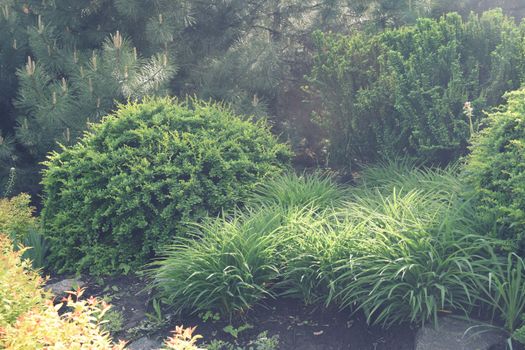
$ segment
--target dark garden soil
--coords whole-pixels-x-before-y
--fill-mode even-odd
[[[247,324],[249,328],[240,332],[237,339],[223,329],[231,323],[226,321],[213,321],[211,316],[205,323],[202,316],[175,317],[165,311],[160,315],[156,314],[151,305],[152,295],[144,290],[146,284],[140,278],[122,276],[101,280],[90,278],[82,278],[88,285],[85,295],[109,298],[114,310],[122,312],[124,323],[121,331],[114,337],[132,341],[145,336],[158,339],[165,339],[176,325],[197,326],[197,333],[203,336],[205,341],[216,339],[223,340],[234,344],[245,345],[256,338],[262,332],[267,332],[269,337],[279,335],[279,349],[288,350],[296,349],[307,350],[336,350],[340,349],[361,350],[414,350],[415,330],[407,326],[383,330],[379,327],[369,327],[361,315],[350,316],[348,312],[327,311],[319,308],[307,307],[296,301],[287,299],[267,302],[266,305],[255,308],[241,320],[231,322],[233,329]]]

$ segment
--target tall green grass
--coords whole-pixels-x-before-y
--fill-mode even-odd
[[[261,185],[243,211],[228,218],[210,219],[200,226],[196,238],[181,240],[168,248],[165,258],[157,262],[153,271],[154,285],[178,311],[217,310],[229,315],[241,314],[267,298],[284,297],[298,298],[308,304],[332,305],[351,312],[364,312],[369,322],[387,327],[395,324],[437,322],[440,313],[458,313],[466,315],[484,305],[492,305],[494,312],[515,328],[517,315],[524,306],[514,291],[525,285],[518,277],[523,275],[525,270],[506,270],[493,252],[499,243],[476,232],[476,209],[469,200],[461,197],[462,185],[456,168],[440,169],[419,169],[411,165],[393,163],[363,170],[359,186],[350,188],[339,185],[327,175],[284,175]],[[505,281],[508,276],[517,285],[511,288]]]
[[[394,190],[402,190],[406,192],[414,190],[433,193],[436,196],[442,196],[459,195],[462,191],[463,187],[463,183],[459,175],[461,169],[459,164],[454,164],[446,168],[431,168],[419,167],[409,160],[402,160],[386,161],[382,163],[365,167],[361,172],[359,180],[359,190],[364,189],[378,191],[389,194]]]
[[[485,305],[491,310],[493,317],[503,322],[503,328],[511,334],[524,323],[523,318],[525,314],[525,260],[516,254],[510,253],[505,260],[494,255],[492,260],[494,263],[487,267],[485,273],[485,278],[478,281],[478,287],[481,292],[480,298]]]
[[[283,208],[295,208],[314,207],[320,209],[325,209],[340,206],[348,194],[348,188],[337,183],[329,173],[315,172],[317,173],[299,175],[295,173],[290,173],[276,177],[260,185],[253,194],[248,203],[254,205],[277,206]]]
[[[24,252],[22,256],[24,259],[28,259],[32,261],[32,266],[36,269],[43,269],[46,265],[47,260],[46,258],[48,254],[49,250],[49,245],[44,236],[36,229],[30,229],[25,237],[24,236],[23,245],[28,248]]]
[[[275,238],[279,225],[279,217],[272,211],[261,210],[257,212],[247,212],[230,218],[224,217],[208,220],[198,226],[195,238],[181,239],[167,248],[164,258],[153,264],[152,277],[154,286],[159,290],[164,302],[174,307],[177,312],[217,311],[226,316],[243,314],[260,300],[274,297],[272,286],[279,274],[278,264],[279,258],[278,244],[283,242]]]
[[[320,211],[310,209],[289,213],[285,224],[282,229],[289,239],[281,255],[284,259],[282,264],[281,281],[278,285],[281,296],[299,298],[307,304],[323,304],[329,296],[333,294],[335,290],[333,284],[335,277],[336,262],[345,257],[349,257],[352,253],[351,240],[347,238],[347,227],[340,222],[341,220],[334,209],[327,209]]]
[[[370,323],[379,323],[387,327],[397,323],[409,322],[414,323],[437,322],[439,313],[456,312],[467,314],[479,301],[478,282],[484,279],[486,265],[490,265],[490,248],[494,243],[470,229],[473,224],[470,202],[460,199],[461,187],[456,168],[428,170],[393,163],[386,166],[366,169],[363,173],[360,186],[352,189],[347,202],[308,220],[301,220],[302,225],[294,225],[285,231],[294,233],[288,248],[289,258],[282,274],[283,280],[280,285],[285,288],[283,294],[302,298],[307,303],[333,304],[345,309],[364,312]]]

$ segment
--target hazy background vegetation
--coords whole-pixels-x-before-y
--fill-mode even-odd
[[[372,34],[414,23],[421,17],[438,18],[449,11],[457,11],[465,20],[471,12],[479,12],[500,6],[506,15],[514,17],[516,25],[525,14],[525,4],[518,0],[481,1],[423,0],[385,0],[371,1],[349,0],[210,0],[196,1],[175,0],[70,0],[39,1],[0,0],[0,28],[2,35],[0,46],[0,160],[2,181],[7,181],[10,167],[15,167],[17,174],[17,191],[39,192],[39,164],[50,150],[57,149],[57,143],[73,144],[86,128],[88,122],[95,121],[115,108],[116,103],[151,95],[190,95],[224,102],[231,105],[235,112],[270,118],[275,133],[291,143],[297,153],[296,162],[302,166],[325,164],[346,168],[356,160],[365,162],[377,157],[349,152],[338,144],[318,119],[334,120],[326,116],[331,99],[318,92],[327,92],[304,77],[314,77],[318,82],[327,77],[311,74],[316,64],[325,65],[320,59],[320,37],[315,32],[367,35],[364,42],[372,42]],[[500,90],[517,87],[519,80],[509,83],[505,76]],[[448,141],[463,143],[453,154],[458,155],[466,144],[454,136]],[[457,100],[452,113],[463,115],[462,111]],[[442,155],[434,153],[431,160],[450,160]],[[507,39],[495,38],[489,45],[498,45]],[[331,149],[334,145],[346,154],[342,157]],[[347,100],[349,92],[340,90],[341,96]],[[451,151],[446,145],[436,153]],[[473,62],[462,62],[464,71]],[[514,33],[518,29],[509,29],[507,33]]]

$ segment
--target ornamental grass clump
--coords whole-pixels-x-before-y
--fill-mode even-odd
[[[87,270],[94,274],[108,274],[129,271],[143,265],[175,237],[186,235],[189,221],[199,221],[208,214],[215,215],[234,206],[241,201],[265,177],[278,174],[286,167],[291,154],[288,147],[279,143],[263,120],[255,122],[235,115],[220,105],[192,100],[181,102],[170,99],[152,99],[142,103],[133,103],[123,106],[100,123],[92,125],[90,131],[75,145],[51,154],[46,162],[42,181],[44,192],[42,219],[46,235],[51,243],[49,262],[60,272],[67,270]]]
[[[491,252],[494,243],[469,229],[475,223],[462,213],[469,211],[470,203],[460,201],[453,188],[430,190],[422,183],[422,190],[411,190],[393,189],[389,195],[377,191],[373,197],[369,189],[355,196],[345,212],[351,225],[358,227],[352,236],[354,250],[352,258],[339,262],[334,285],[338,287],[331,301],[342,307],[365,312],[368,322],[388,327],[395,324],[437,322],[440,312],[459,312],[467,315],[479,302],[479,289],[476,284],[484,278],[487,267],[493,264]]]
[[[302,208],[312,206],[321,209],[340,206],[348,193],[347,188],[337,183],[330,174],[317,172],[316,173],[299,175],[295,173],[288,173],[274,177],[260,184],[249,199],[249,204],[255,204],[271,206],[275,206],[286,209],[291,208]]]
[[[164,302],[173,307],[178,312],[218,311],[224,316],[242,315],[263,299],[274,297],[273,284],[279,275],[279,246],[285,238],[279,236],[280,218],[272,211],[260,210],[256,212],[247,212],[231,217],[222,217],[207,220],[197,226],[195,237],[178,239],[168,247],[163,258],[153,264],[151,274],[153,284],[162,296]]]
[[[316,210],[316,207],[290,212],[281,230],[289,238],[282,250],[281,280],[277,285],[281,296],[297,298],[309,305],[320,304],[318,305],[328,304],[336,290],[335,281],[339,262],[351,259],[354,251],[352,236],[355,226],[347,225],[338,217],[338,213],[335,209]]]
[[[333,305],[352,312],[364,312],[369,323],[388,327],[395,324],[436,322],[440,312],[457,312],[467,314],[481,304],[479,283],[485,280],[488,271],[494,264],[491,247],[500,243],[474,233],[471,202],[461,200],[456,168],[426,170],[404,165],[389,164],[364,170],[359,185],[351,190],[346,204],[328,211],[307,212],[290,219],[281,230],[291,237],[283,253],[285,257],[279,284],[282,294],[302,299],[307,303]]]
[[[375,191],[378,191],[387,195],[392,193],[393,190],[402,190],[406,192],[413,190],[422,191],[426,193],[432,193],[433,196],[444,196],[445,200],[457,197],[462,191],[464,184],[459,175],[461,170],[459,164],[452,164],[445,168],[433,167],[434,168],[422,167],[418,167],[416,163],[408,158],[384,161],[376,165],[371,165],[362,169],[358,180],[359,190],[364,188]]]
[[[155,287],[178,312],[216,310],[226,315],[240,315],[265,299],[275,296],[297,298],[308,304],[332,306],[351,312],[363,312],[369,323],[388,327],[396,324],[437,322],[440,313],[456,313],[468,315],[474,310],[482,310],[486,300],[481,286],[499,262],[493,253],[502,243],[478,234],[475,229],[476,213],[471,201],[461,198],[462,189],[456,167],[444,169],[421,169],[393,164],[364,170],[358,186],[347,189],[334,184],[328,178],[289,176],[275,178],[263,185],[242,210],[227,217],[212,219],[200,226],[194,239],[180,240],[169,248],[165,257],[155,264],[152,273]],[[325,198],[320,186],[330,193]],[[262,193],[261,188],[268,189],[268,194]]]

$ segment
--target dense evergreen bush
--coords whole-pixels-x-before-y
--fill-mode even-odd
[[[524,27],[517,26],[513,20],[506,17],[497,9],[479,16],[473,15],[464,21],[458,14],[449,14],[438,20],[422,19],[414,25],[372,35],[361,32],[351,36],[316,33],[317,51],[313,70],[309,78],[313,95],[318,97],[322,106],[318,111],[320,121],[325,128],[330,147],[330,156],[333,163],[347,166],[356,161],[368,161],[399,154],[412,156],[428,163],[445,163],[455,159],[466,151],[468,140],[477,127],[483,110],[501,103],[503,94],[519,87],[523,80],[525,63],[523,52]],[[465,102],[471,102],[472,110],[465,111]]]
[[[163,245],[178,235],[183,235],[184,222],[198,220],[208,213],[214,214],[237,203],[265,176],[278,173],[284,168],[290,156],[288,148],[276,141],[263,121],[255,123],[239,118],[223,107],[194,100],[182,103],[168,99],[161,99],[121,107],[116,113],[107,117],[100,124],[95,124],[79,143],[52,154],[47,162],[43,180],[44,194],[43,224],[52,246],[50,260],[59,271],[67,269],[89,270],[99,274],[128,270],[145,262]]]
[[[495,224],[495,231],[499,237],[514,242],[522,253],[525,248],[525,89],[507,94],[508,101],[506,106],[489,115],[488,126],[473,140],[472,153],[469,157],[466,167],[466,173],[476,199],[487,225]]]

